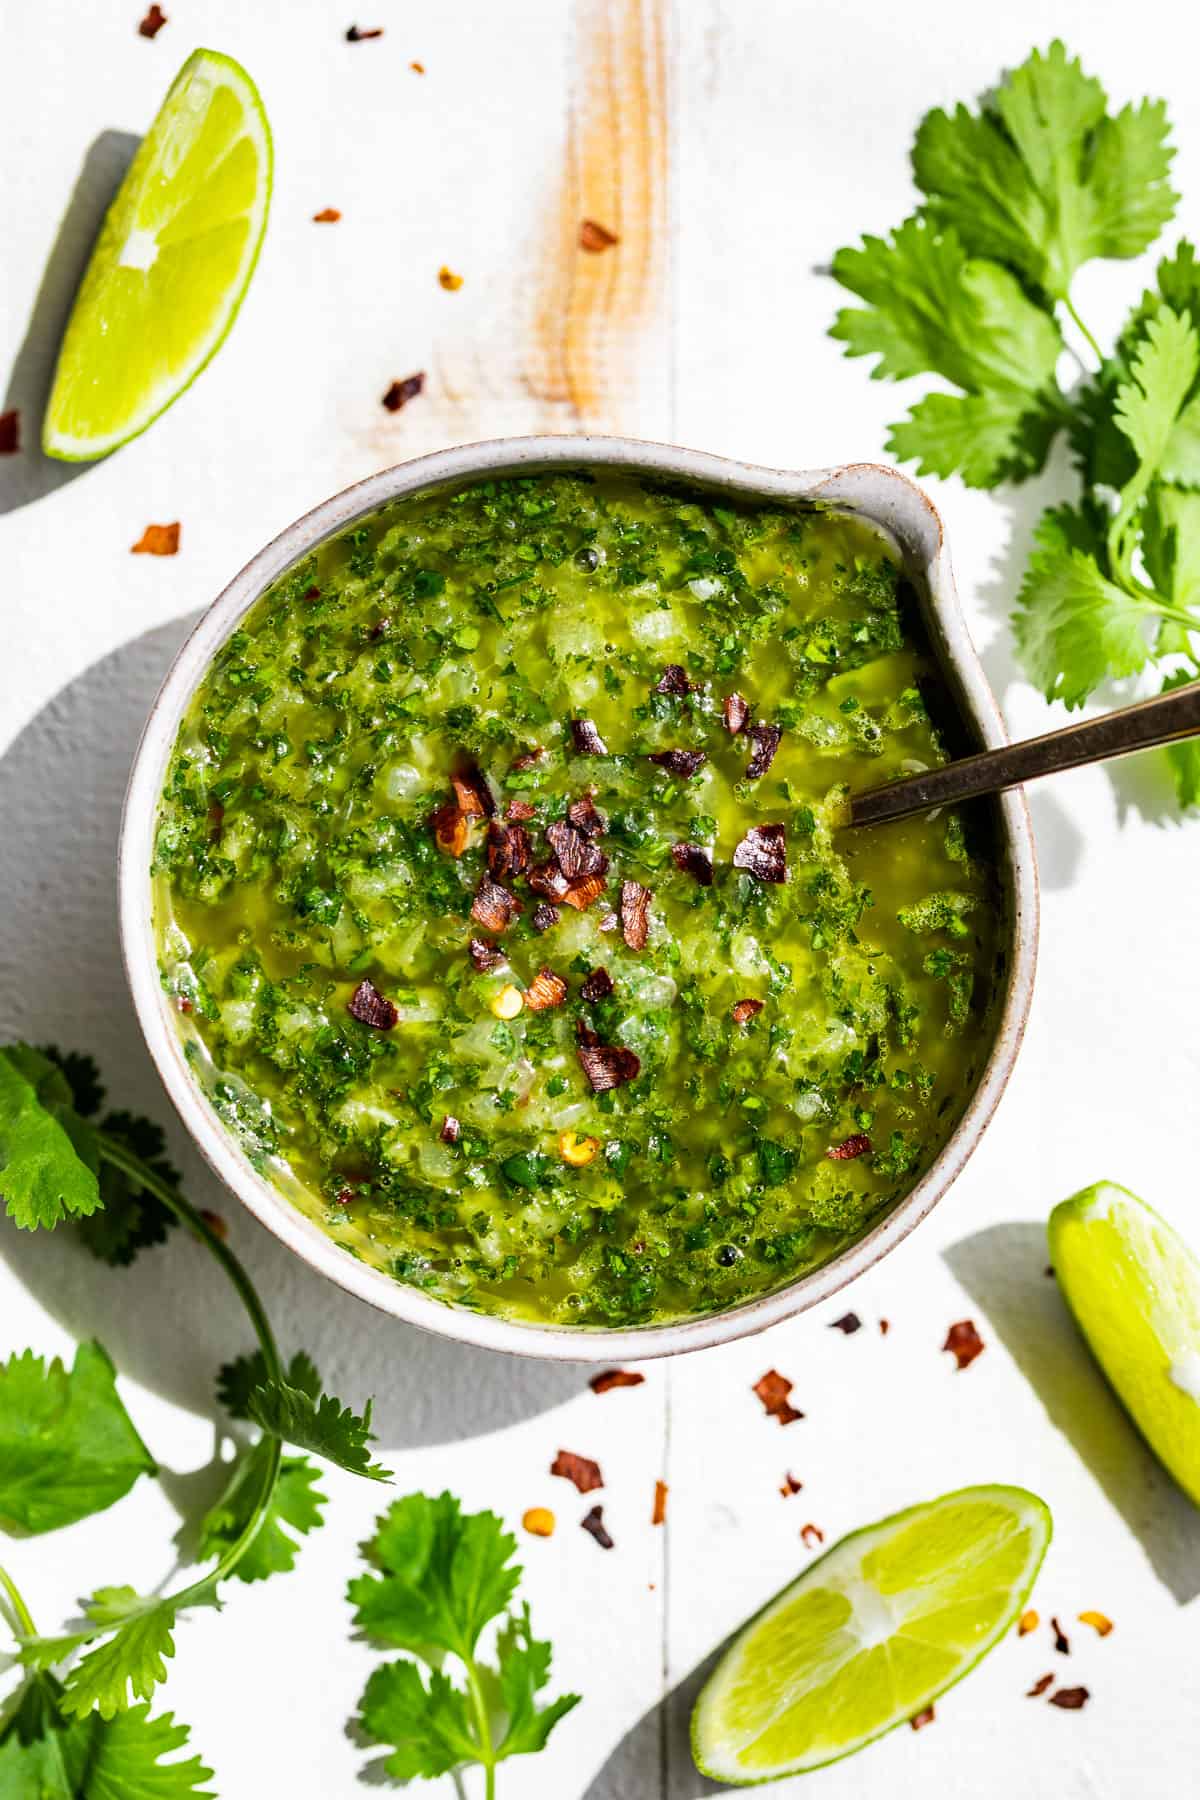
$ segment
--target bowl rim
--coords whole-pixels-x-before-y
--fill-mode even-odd
[[[613,467],[767,500],[800,502],[823,500],[880,525],[898,541],[921,597],[936,656],[955,691],[960,710],[986,748],[1007,743],[1006,727],[959,608],[942,520],[925,492],[905,475],[881,463],[855,463],[808,471],[778,469],[659,443],[622,437],[564,436],[502,438],[455,446],[379,471],[315,506],[279,533],[238,572],[203,614],[178,650],[151,707],[132,763],[118,845],[119,926],[124,966],[138,1022],[156,1069],[188,1134],[214,1172],[264,1226],[315,1270],[385,1314],[464,1344],[538,1358],[578,1362],[638,1361],[704,1348],[751,1335],[824,1301],[887,1255],[927,1216],[972,1155],[1008,1083],[1024,1033],[1032,996],[1038,933],[1038,882],[1032,828],[1021,789],[996,797],[1010,913],[1005,988],[988,1057],[963,1115],[928,1171],[869,1232],[822,1266],[771,1292],[724,1311],[645,1326],[605,1328],[543,1324],[478,1312],[437,1300],[351,1255],[257,1171],[210,1106],[189,1068],[159,977],[154,940],[150,866],[159,794],[180,721],[216,651],[268,586],[316,545],[393,500],[437,486],[562,466]]]

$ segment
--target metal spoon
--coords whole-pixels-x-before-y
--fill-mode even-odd
[[[1050,774],[1200,735],[1200,684],[1199,680],[1176,690],[1042,736],[976,754],[851,796],[849,826],[875,825],[984,794],[998,792]]]

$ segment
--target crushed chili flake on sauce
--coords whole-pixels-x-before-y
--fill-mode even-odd
[[[818,1526],[810,1522],[801,1527],[800,1534],[802,1541],[807,1549],[812,1549],[823,1543],[825,1539],[825,1534]]]
[[[869,1136],[862,1133],[852,1135],[826,1151],[826,1159],[835,1161],[852,1160],[862,1155],[872,1153],[872,1142]]]
[[[556,862],[547,861],[536,865],[529,871],[528,879],[530,886],[538,893],[555,902],[563,901],[569,890],[571,884]]]
[[[313,222],[324,223],[340,222],[342,216],[341,210],[333,207],[325,207],[312,216]],[[385,406],[390,403],[386,395],[384,401]],[[399,384],[393,383],[393,389]]]
[[[560,1448],[550,1468],[550,1474],[570,1480],[582,1495],[604,1486],[604,1482],[598,1462]]]
[[[1018,1620],[1018,1636],[1027,1635],[1038,1627],[1040,1620],[1040,1614],[1036,1609],[1030,1608],[1022,1612]]]
[[[564,875],[572,882],[580,877],[604,873],[608,866],[608,859],[582,828],[565,820],[556,820],[546,827],[546,837]]]
[[[671,847],[672,858],[680,872],[691,875],[701,886],[711,886],[713,879],[713,861],[710,853],[701,846],[688,842],[675,842]]]
[[[361,28],[353,24],[345,33],[346,41],[353,43],[379,38],[383,35],[384,28],[380,27],[374,28]]]
[[[581,912],[588,909],[604,890],[604,881],[602,875],[594,874],[578,878],[571,882],[562,897],[564,903]]]
[[[1100,1637],[1107,1637],[1114,1629],[1113,1622],[1105,1615],[1097,1610],[1089,1609],[1078,1614],[1079,1621],[1094,1628]]]
[[[935,1722],[935,1709],[932,1704],[911,1716],[909,1723],[912,1731],[918,1731]]]
[[[660,678],[652,690],[657,693],[683,697],[692,692],[692,684],[683,665],[674,663],[666,665]]]
[[[514,895],[485,875],[481,879],[472,903],[470,917],[491,931],[504,932],[522,909],[521,904]]]
[[[859,1316],[851,1310],[830,1324],[830,1329],[840,1330],[844,1335],[852,1335],[861,1329],[862,1322]]]
[[[334,1203],[341,1206],[346,1206],[352,1203],[356,1196],[353,1187],[345,1186],[338,1190],[334,1197]]]
[[[364,1025],[380,1030],[392,1030],[398,1021],[398,1013],[394,1003],[381,994],[368,979],[363,978],[348,1003],[348,1010],[353,1017]]]
[[[552,1008],[561,1005],[567,996],[567,983],[563,978],[547,967],[542,967],[527,987],[524,997],[525,1006],[535,1012]]]
[[[591,219],[585,219],[581,222],[579,234],[579,245],[581,249],[593,254],[602,252],[618,244],[619,237],[602,224]]]
[[[137,26],[138,34],[147,39],[153,40],[168,21],[167,16],[157,3],[150,5],[145,15]]]
[[[1090,1690],[1083,1685],[1069,1688],[1061,1688],[1050,1696],[1049,1704],[1064,1710],[1081,1710],[1087,1703],[1090,1697]]]
[[[608,1550],[614,1548],[614,1542],[603,1521],[603,1507],[595,1504],[580,1522],[582,1529],[589,1533],[602,1549]]]
[[[666,769],[670,774],[686,779],[695,776],[707,760],[705,751],[680,748],[673,748],[664,751],[651,753],[647,756],[649,761]]]
[[[942,1350],[953,1353],[959,1371],[965,1370],[984,1350],[985,1345],[972,1320],[963,1320],[950,1325]]]
[[[426,378],[424,371],[419,371],[401,380],[393,380],[382,398],[382,404],[389,411],[396,412],[402,409],[407,403],[420,395],[424,390]]]
[[[506,820],[511,823],[516,822],[520,823],[527,822],[535,818],[536,814],[536,809],[532,803],[519,799],[513,799],[508,804],[505,815]]]
[[[593,720],[584,718],[572,718],[569,723],[575,751],[580,754],[597,755],[607,755],[607,746],[601,737]]]
[[[481,973],[493,970],[502,964],[507,960],[504,951],[498,946],[490,944],[485,940],[473,937],[468,943],[468,953],[476,971]]]
[[[557,923],[560,915],[558,906],[548,902],[543,901],[536,906],[531,916],[531,923],[534,930],[539,933],[543,933]]]
[[[606,968],[598,967],[590,972],[583,983],[580,992],[584,1001],[593,1004],[610,996],[615,989],[611,976]]]
[[[477,818],[492,817],[495,812],[495,801],[486,779],[481,770],[474,763],[465,763],[452,773],[451,780],[457,803],[466,816]]]
[[[1068,1637],[1063,1631],[1057,1617],[1052,1617],[1050,1621],[1051,1630],[1055,1640],[1055,1649],[1059,1654],[1070,1655],[1070,1645]]]
[[[597,808],[592,794],[588,792],[569,804],[567,810],[567,818],[569,822],[590,837],[603,835],[607,828],[607,821]]]
[[[794,1384],[777,1371],[773,1369],[766,1372],[754,1386],[753,1390],[762,1403],[768,1415],[776,1418],[782,1426],[804,1417],[803,1413],[789,1404],[788,1397],[793,1389]]]
[[[793,1496],[802,1490],[803,1484],[789,1470],[785,1475],[779,1490],[781,1495],[786,1498]]]
[[[737,1001],[731,1008],[731,1015],[734,1021],[739,1025],[745,1024],[763,1010],[764,1002],[751,996]]]
[[[750,715],[750,705],[740,693],[734,692],[725,697],[723,704],[723,718],[726,729],[733,735],[737,735],[744,730]]]
[[[19,429],[20,415],[19,410],[14,409],[0,413],[0,454],[16,454],[20,447]]]
[[[442,1142],[449,1144],[458,1142],[461,1130],[460,1123],[456,1117],[446,1114],[443,1119],[439,1135]]]
[[[1036,1680],[1032,1687],[1026,1691],[1026,1697],[1036,1698],[1041,1696],[1053,1685],[1055,1677],[1052,1672],[1045,1674]]]
[[[151,524],[146,527],[140,540],[131,547],[132,553],[160,556],[174,555],[178,553],[181,528],[180,521],[167,524]]]
[[[624,1047],[582,1043],[577,1050],[578,1059],[594,1093],[599,1093],[621,1086],[635,1079],[640,1071],[640,1060],[634,1052]]]
[[[769,724],[757,723],[749,727],[747,735],[754,747],[746,770],[746,778],[752,780],[757,779],[768,772],[778,749],[782,735],[781,727]]]
[[[496,881],[503,882],[520,876],[529,870],[532,860],[532,846],[528,832],[522,824],[506,824],[494,819],[489,823],[486,849],[488,874]]]
[[[447,801],[433,813],[431,820],[437,846],[442,852],[456,858],[461,857],[467,847],[470,821],[454,801]]]
[[[733,852],[733,867],[746,871],[759,881],[776,884],[784,883],[787,878],[786,847],[786,831],[783,823],[770,823],[751,827]]]
[[[614,1368],[597,1374],[589,1379],[589,1386],[594,1393],[600,1395],[617,1388],[632,1387],[643,1384],[645,1377],[641,1372]]]
[[[620,913],[623,938],[627,946],[634,951],[640,951],[645,947],[648,937],[651,890],[638,882],[627,880],[622,882],[620,896]]]
[[[450,270],[447,266],[443,265],[439,270],[437,278],[440,286],[447,291],[454,292],[462,288],[464,280],[462,276]]]
[[[665,1524],[667,1503],[669,1488],[667,1483],[660,1479],[655,1479],[654,1498],[651,1520],[652,1526],[659,1526]]]

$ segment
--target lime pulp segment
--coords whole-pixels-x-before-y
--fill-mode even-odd
[[[721,1782],[748,1784],[802,1773],[850,1754],[919,1712],[968,1672],[1004,1634],[1027,1598],[1051,1538],[1051,1519],[1046,1504],[1025,1489],[978,1485],[908,1509],[844,1538],[762,1610],[732,1642],[697,1700],[692,1722],[693,1753],[701,1772]]]
[[[269,127],[254,82],[234,60],[215,52],[198,49],[181,68],[109,209],[75,302],[58,361],[43,434],[45,452],[62,460],[98,458],[142,431],[185,389],[216,352],[233,322],[257,258],[267,218],[271,188],[272,150]]]

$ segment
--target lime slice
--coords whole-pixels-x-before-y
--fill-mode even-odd
[[[692,1719],[692,1748],[700,1772],[722,1782],[749,1784],[805,1772],[846,1756],[918,1713],[963,1676],[993,1647],[1022,1609],[1051,1538],[1051,1518],[1045,1503],[1024,1489],[1004,1486],[969,1487],[904,1511],[842,1539],[752,1619],[727,1649],[698,1699]]]
[[[1060,1287],[1097,1361],[1151,1448],[1192,1500],[1200,1506],[1200,1264],[1174,1230],[1135,1195],[1111,1183],[1098,1183],[1056,1206],[1049,1221],[1050,1253]]]
[[[71,461],[98,458],[142,431],[179,396],[212,357],[230,328],[250,279],[265,228],[271,190],[272,150],[268,124],[254,82],[234,60],[201,48],[184,63],[109,209],[74,305],[61,350],[44,425],[43,446],[49,456]]]

